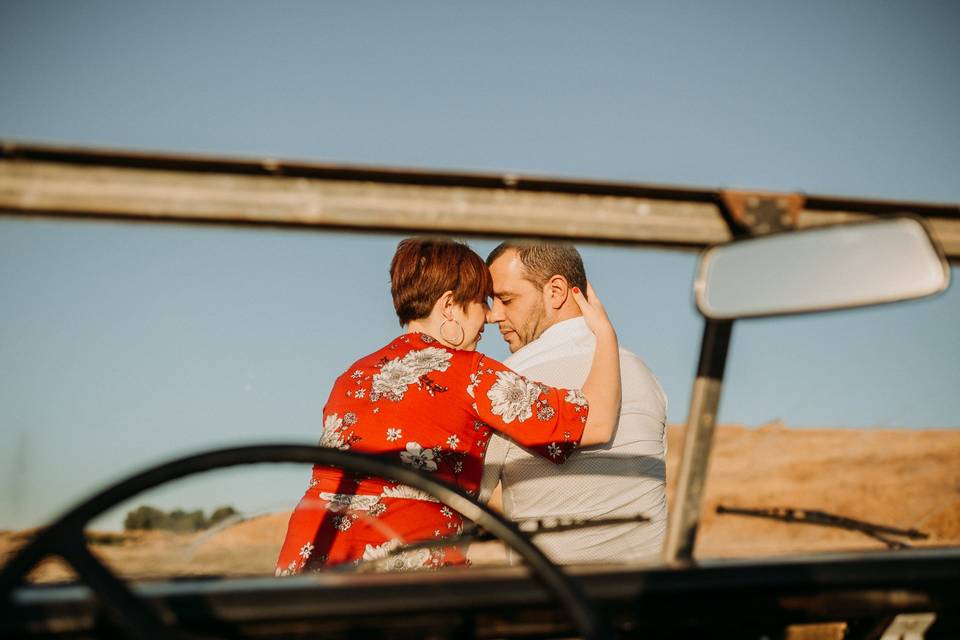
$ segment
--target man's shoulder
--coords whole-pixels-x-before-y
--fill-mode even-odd
[[[592,335],[585,336],[574,334],[560,337],[552,335],[550,340],[535,340],[503,361],[505,365],[525,376],[533,376],[551,386],[580,387],[591,366],[595,342]]]
[[[641,413],[645,413],[662,420],[666,420],[667,402],[667,396],[660,383],[652,371],[640,357],[631,351],[621,348],[620,352],[621,370],[621,379],[624,410],[629,410],[631,404],[639,403]]]
[[[626,348],[620,346],[620,357],[621,369],[623,373],[628,373],[644,378],[648,377],[656,380],[654,373],[640,356]]]
[[[537,341],[531,342],[529,346],[511,356],[503,363],[523,375],[532,377],[552,386],[571,388],[581,387],[589,371],[595,347],[595,337],[587,330],[586,335],[582,332],[570,332],[559,339],[555,336],[549,344],[537,345]],[[641,357],[632,351],[620,346],[621,377],[623,390],[624,410],[646,414],[665,421],[667,405],[667,396],[657,378]]]

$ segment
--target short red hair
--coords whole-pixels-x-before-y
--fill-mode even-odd
[[[484,302],[492,296],[493,286],[492,278],[483,259],[465,244],[442,238],[408,238],[399,243],[390,267],[391,291],[396,312],[401,325],[429,316],[436,302],[445,291],[453,291],[453,301],[465,308],[469,302]]]

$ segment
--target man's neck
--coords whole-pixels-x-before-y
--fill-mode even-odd
[[[548,329],[553,326],[561,322],[582,316],[578,306],[571,298],[559,309],[557,311],[549,325],[544,330]]]

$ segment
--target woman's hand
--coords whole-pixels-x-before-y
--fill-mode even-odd
[[[602,334],[615,333],[612,325],[603,306],[589,281],[587,283],[587,296],[577,287],[573,287],[571,290],[572,295],[579,307],[583,317],[591,331],[598,336]]]

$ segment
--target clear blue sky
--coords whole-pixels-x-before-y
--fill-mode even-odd
[[[173,151],[194,151],[450,169],[496,170],[708,186],[737,186],[929,201],[960,202],[960,38],[960,5],[954,2],[409,3],[231,2],[23,2],[0,3],[0,138]],[[0,528],[36,525],[103,483],[152,462],[212,445],[268,439],[315,441],[329,383],[351,360],[383,344],[398,331],[389,302],[385,268],[398,237],[0,219]],[[956,287],[937,299],[817,317],[744,322],[736,325],[720,420],[755,425],[779,418],[792,426],[959,427],[960,297]],[[686,253],[585,246],[587,269],[607,303],[625,344],[646,359],[670,395],[670,421],[685,420],[702,322],[692,309],[690,287],[697,257]],[[302,469],[264,478],[251,474],[169,491],[157,503],[209,507],[225,501],[251,509],[292,504],[303,482]],[[480,348],[497,357],[507,352],[490,331]],[[487,241],[472,243],[483,254],[493,246]]]

